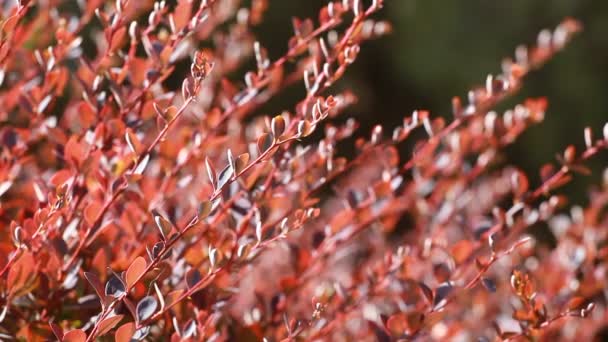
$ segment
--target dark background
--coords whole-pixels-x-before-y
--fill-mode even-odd
[[[483,83],[488,73],[500,73],[500,63],[503,58],[512,56],[516,45],[534,43],[539,31],[546,28],[552,29],[566,17],[572,17],[582,22],[584,30],[568,47],[540,70],[533,72],[528,78],[521,92],[498,109],[504,110],[528,97],[548,97],[549,107],[545,122],[530,129],[512,146],[506,150],[507,162],[519,166],[530,174],[532,184],[538,184],[538,170],[542,164],[556,160],[554,156],[572,142],[580,150],[584,147],[583,130],[585,126],[592,126],[596,137],[601,137],[603,124],[608,120],[608,21],[608,0],[512,0],[506,1],[484,0],[385,0],[385,8],[375,17],[388,19],[393,25],[393,34],[382,39],[365,43],[357,61],[336,87],[349,87],[359,96],[360,102],[347,113],[356,117],[362,124],[359,134],[368,136],[372,125],[379,123],[391,130],[415,109],[428,109],[436,116],[443,116],[450,120],[452,95],[464,96],[472,86]],[[290,20],[292,16],[317,18],[318,10],[328,1],[324,0],[271,0],[265,23],[258,28],[260,40],[274,59],[285,52],[287,40],[292,33]],[[589,185],[599,183],[606,153],[591,161],[594,173],[591,177],[579,177],[563,190],[579,202],[584,202]],[[271,105],[268,110],[280,110],[290,108],[303,94],[303,85],[285,93],[279,102]]]

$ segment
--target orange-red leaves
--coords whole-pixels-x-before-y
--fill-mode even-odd
[[[146,267],[146,262],[144,258],[140,256],[141,257],[137,257],[129,267],[126,273],[126,284],[127,288],[131,288],[136,282],[144,274]]]

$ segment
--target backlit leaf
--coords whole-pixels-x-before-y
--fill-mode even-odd
[[[125,275],[127,288],[131,288],[141,276],[145,272],[146,266],[146,262],[144,258],[140,256],[135,259],[128,269]]]
[[[99,323],[98,333],[99,335],[103,335],[112,329],[121,321],[124,316],[125,315],[118,315],[104,319],[102,322]]]
[[[135,324],[131,322],[123,325],[119,328],[117,330],[115,334],[115,341],[118,342],[130,342],[132,337],[135,332]]]
[[[85,342],[87,337],[86,333],[82,330],[81,329],[77,329],[68,332],[64,334],[63,338],[63,342]]]
[[[272,133],[275,137],[279,137],[284,133],[285,129],[285,121],[281,115],[278,115],[273,118],[271,122],[271,129]]]
[[[97,219],[98,215],[100,214],[102,209],[102,205],[97,201],[93,201],[87,205],[84,211],[84,216],[85,220],[89,226],[92,226]]]

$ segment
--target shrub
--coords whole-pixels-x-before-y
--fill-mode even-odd
[[[571,206],[558,189],[578,173],[589,173],[583,163],[608,147],[608,125],[597,140],[591,127],[584,131],[584,151],[568,146],[556,163],[543,166],[536,186],[521,170],[502,161],[501,152],[529,127],[544,120],[546,99],[530,99],[499,115],[494,107],[520,89],[526,75],[555,55],[581,27],[569,18],[552,30],[541,31],[536,45],[517,47],[514,60],[505,59],[500,75],[486,77],[485,85],[471,89],[466,100],[454,97],[451,122],[419,110],[405,117],[402,125],[389,132],[377,125],[367,138],[355,138],[355,154],[347,157],[338,149],[356,136],[357,123],[347,116],[356,95],[331,89],[356,59],[363,42],[390,33],[390,24],[381,20],[382,0],[363,2],[356,0],[331,1],[320,10],[318,21],[293,19],[294,34],[283,57],[272,59],[252,31],[263,19],[270,2],[262,0],[115,1],[18,1],[3,7],[0,37],[0,228],[0,336],[35,341],[56,338],[63,341],[128,340],[364,340],[564,340],[601,338],[606,335],[606,263],[608,259],[605,206],[608,199],[608,179],[591,193],[588,207]],[[261,107],[298,82],[305,84],[305,94],[292,110],[265,117]],[[231,80],[253,59],[256,68],[244,74],[244,82]]]

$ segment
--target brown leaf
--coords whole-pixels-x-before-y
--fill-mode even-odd
[[[264,133],[258,138],[257,142],[257,146],[260,154],[262,154],[269,150],[273,145],[274,143],[274,138],[273,134],[269,133]]]
[[[93,273],[88,272],[84,272],[85,277],[91,285],[97,294],[101,301],[103,303],[105,296],[104,291],[104,287],[101,281],[98,277],[98,276]]]
[[[422,282],[419,282],[418,284],[421,291],[429,303],[433,303],[434,295],[433,296],[433,291],[426,285]]]
[[[248,153],[244,153],[240,155],[239,155],[235,161],[235,169],[234,171],[237,176],[243,171],[248,164],[250,157]]]
[[[271,122],[271,128],[272,134],[276,137],[280,137],[284,132],[286,127],[285,126],[285,122],[284,118],[280,115],[278,115],[273,118]]]

